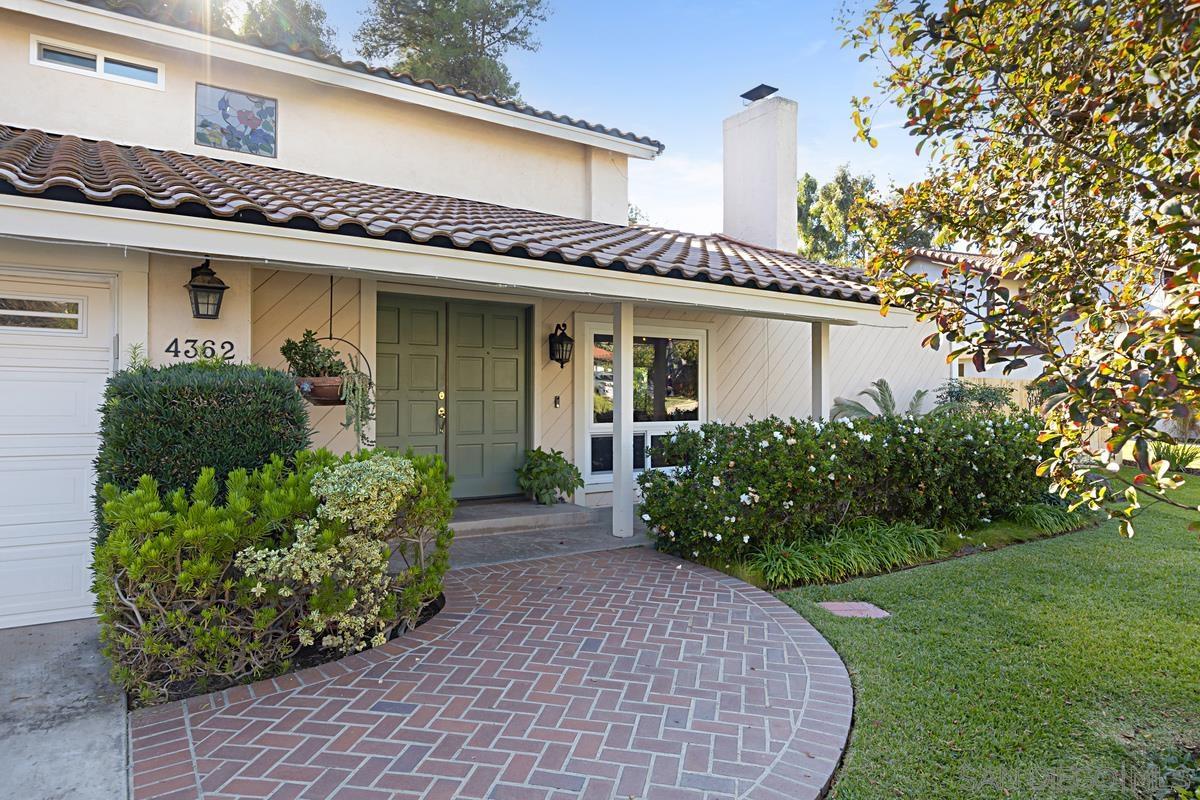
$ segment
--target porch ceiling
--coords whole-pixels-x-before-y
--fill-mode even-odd
[[[504,256],[518,260],[548,262],[627,276],[643,275],[788,295],[798,295],[872,306],[879,300],[862,271],[820,264],[786,252],[756,246],[718,235],[699,235],[658,228],[617,225],[567,217],[169,151],[156,151],[0,125],[0,192],[39,196],[58,201],[72,201],[291,229]]]

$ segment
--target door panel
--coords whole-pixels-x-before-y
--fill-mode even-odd
[[[449,422],[448,441],[451,469],[455,477],[455,495],[462,497],[494,496],[518,493],[515,472],[525,447],[525,313],[522,307],[478,303],[450,303],[448,307],[449,321],[449,353],[452,365],[447,389]]]
[[[91,499],[101,398],[112,363],[112,299],[107,281],[0,275],[0,298],[4,298],[3,308],[24,311],[24,317],[9,311],[0,323],[0,628],[91,616],[91,540],[94,509]],[[39,311],[50,309],[51,316],[40,316]]]
[[[382,294],[379,300],[378,320],[377,441],[383,447],[444,455],[454,479],[454,495],[459,498],[495,496],[518,493],[515,472],[526,446],[526,372],[525,311],[523,307],[484,303],[465,303]],[[444,420],[438,413],[445,408]]]
[[[380,446],[404,451],[410,447],[417,453],[446,455],[445,440],[438,409],[443,406],[439,393],[444,391],[445,335],[445,302],[381,294],[378,301],[377,344],[378,375],[376,393],[376,439]]]

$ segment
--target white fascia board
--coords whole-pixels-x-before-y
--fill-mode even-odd
[[[897,308],[883,319],[877,306],[870,304],[492,254],[271,226],[0,194],[0,236],[151,250],[320,270],[345,270],[380,279],[400,279],[438,285],[610,302],[629,301],[770,318],[847,325],[905,328],[912,324],[913,314]]]
[[[657,148],[646,144],[506,109],[307,59],[106,10],[62,0],[0,0],[1,8],[148,42],[155,45],[174,48],[304,78],[330,86],[369,93],[408,103],[624,154],[631,157],[650,160],[658,156]]]

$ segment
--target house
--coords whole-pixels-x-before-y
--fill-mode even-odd
[[[647,447],[679,425],[768,415],[827,416],[831,398],[886,376],[902,399],[945,378],[944,355],[919,348],[924,332],[903,309],[881,318],[874,291],[858,271],[814,263],[795,255],[796,103],[775,96],[754,101],[725,121],[725,231],[703,235],[626,224],[628,162],[657,158],[664,145],[644,136],[271,42],[213,37],[149,0],[0,0],[0,627],[88,615],[92,472],[99,402],[106,377],[125,363],[136,343],[159,365],[207,354],[280,367],[280,343],[311,328],[362,354],[375,376],[378,443],[445,454],[460,498],[510,495],[525,447],[561,449],[586,476],[576,503],[613,506],[613,534],[632,533],[636,471],[655,467]],[[196,317],[185,285],[204,264],[227,286],[217,319]],[[341,449],[354,446],[335,409],[312,407],[316,444]],[[549,359],[548,338],[559,324],[575,339],[575,357],[563,366]]]

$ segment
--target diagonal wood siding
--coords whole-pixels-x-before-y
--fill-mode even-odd
[[[312,329],[321,337],[329,334],[330,276],[279,270],[255,269],[252,274],[251,333],[252,360],[262,365],[286,369],[286,364],[280,353],[280,348],[286,338],[298,339],[306,329]],[[333,287],[333,334],[360,345],[359,279],[337,277]],[[310,421],[314,429],[313,446],[344,452],[354,448],[354,434],[341,427],[345,412],[342,406],[309,406]],[[344,357],[348,349],[340,347]]]

